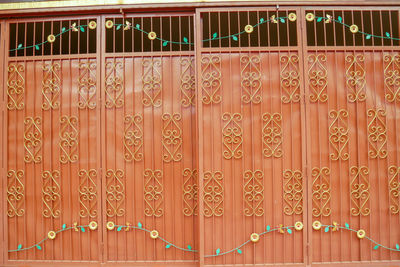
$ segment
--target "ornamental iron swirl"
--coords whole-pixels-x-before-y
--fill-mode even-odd
[[[202,70],[201,75],[201,85],[203,94],[202,101],[205,104],[216,104],[221,102],[222,98],[219,92],[222,84],[221,81],[221,57],[217,55],[204,55],[201,59]]]
[[[182,144],[182,131],[179,125],[179,121],[181,121],[181,115],[178,113],[169,114],[171,113],[165,113],[162,115],[163,125],[162,133],[163,155],[163,162],[170,162],[172,161],[177,162],[182,160],[182,150],[181,152]]]
[[[368,124],[367,128],[368,132],[368,140],[370,145],[368,153],[369,157],[374,159],[377,158],[387,158],[387,151],[386,147],[387,141],[386,117],[386,111],[382,108],[377,109],[368,109],[367,113],[368,119]]]
[[[61,84],[60,73],[61,66],[59,62],[53,62],[49,64],[45,64],[42,68],[44,72],[43,76],[42,85],[42,92],[44,99],[42,106],[42,110],[58,109],[60,105],[59,98],[61,88]]]
[[[109,217],[119,216],[118,217],[125,215],[125,210],[123,206],[125,198],[125,188],[123,179],[125,175],[124,171],[120,169],[114,170],[109,168],[106,172],[106,201],[107,205],[106,210],[106,215]]]
[[[329,156],[331,160],[349,160],[349,153],[345,151],[349,141],[349,131],[347,119],[348,117],[348,111],[344,109],[338,110],[332,110],[328,113],[331,120],[329,127],[329,140],[331,147],[335,150]]]
[[[310,94],[309,98],[311,102],[325,102],[329,99],[326,91],[327,89],[327,83],[328,83],[327,79],[326,58],[326,54],[310,54],[308,57],[308,61],[310,65],[308,72]]]
[[[94,109],[96,106],[96,101],[93,101],[93,99],[96,94],[96,61],[88,60],[89,61],[79,63],[79,67],[78,88],[79,95],[78,108],[81,109]]]
[[[24,161],[27,163],[40,163],[42,160],[41,152],[42,142],[41,118],[41,117],[37,116],[38,117],[26,117],[24,121],[25,128],[24,131],[24,142],[25,154]]]
[[[61,193],[59,179],[60,181],[60,173],[57,169],[53,171],[44,171],[42,174],[43,185],[42,190],[42,200],[44,205],[42,215],[47,218],[53,217],[51,218],[59,218],[61,214],[60,205],[61,207]]]
[[[260,56],[256,55],[244,55],[239,59],[242,65],[241,72],[241,80],[242,96],[241,98],[244,103],[250,103],[257,104],[261,102],[261,98],[260,91],[262,83],[261,82],[261,75]]]
[[[368,178],[369,171],[369,167],[363,166],[358,167],[353,165],[350,169],[350,175],[352,178],[350,185],[350,196],[352,205],[351,212],[352,216],[366,216],[370,214],[370,210],[368,206],[370,195],[369,191],[370,185]]]
[[[271,113],[273,114],[267,112],[262,115],[262,119],[264,123],[262,130],[263,150],[263,155],[266,157],[275,157],[277,158],[282,157],[282,126],[281,128],[282,115],[279,113]]]
[[[123,92],[124,92],[123,87],[124,89],[123,81],[121,73],[123,69],[123,62],[116,60],[113,62],[107,62],[105,67],[106,71],[105,82],[105,92],[106,96],[105,105],[106,108],[119,108],[124,105]]]
[[[162,103],[161,95],[162,89],[162,83],[161,85],[162,78],[161,71],[162,67],[161,58],[152,58],[148,59],[143,59],[142,66],[143,64],[143,73],[142,77],[143,91],[143,98],[142,102],[144,106],[160,107]]]
[[[393,55],[387,54],[384,57],[385,66],[384,73],[384,79],[385,87],[387,91],[385,95],[385,99],[389,102],[395,102],[400,101],[400,55],[398,54]]]
[[[21,216],[25,214],[25,209],[24,211],[23,205],[25,198],[25,188],[23,183],[24,171],[22,170],[9,170],[7,174],[7,198],[8,206],[7,213],[8,217]]]
[[[346,82],[348,90],[347,98],[349,102],[365,101],[366,97],[365,91],[366,83],[366,73],[363,64],[365,57],[363,54],[358,54],[356,55],[350,54],[346,56],[347,67],[346,72]]]
[[[96,186],[97,171],[94,169],[85,170],[84,168],[79,171],[79,189],[78,187],[79,197],[80,209],[79,214],[82,218],[86,217],[95,218],[98,213],[96,208],[97,206],[97,184]]]
[[[389,207],[391,214],[396,215],[394,214],[399,214],[400,206],[399,202],[400,198],[399,199],[400,193],[400,167],[394,166],[393,165],[388,168],[388,172],[390,176],[389,179],[389,189],[390,207]]]
[[[197,170],[195,169],[185,168],[183,171],[183,175],[184,181],[182,186],[183,196],[184,207],[183,208],[183,214],[186,216],[198,215],[197,204],[197,199],[198,197],[197,193],[198,189],[197,180]]]
[[[314,217],[327,216],[331,214],[330,202],[331,198],[331,188],[329,176],[330,174],[330,169],[327,167],[317,168],[319,167],[313,167],[311,174],[313,179],[312,188],[312,200],[313,204],[312,211]]]
[[[301,214],[303,213],[303,187],[302,182],[303,178],[301,170],[292,170],[288,169],[283,172],[284,183],[283,186],[285,207],[284,205],[284,212],[286,215]]]
[[[194,61],[194,57],[182,57],[180,60],[180,64],[182,69],[181,72],[180,81],[181,79],[180,89],[182,94],[181,103],[183,107],[195,106],[195,84]]]
[[[78,118],[75,116],[69,116],[63,115],[65,116],[60,117],[60,126],[61,128],[59,134],[60,139],[59,143],[60,151],[60,162],[65,164],[66,163],[72,163],[78,161],[78,129],[77,131]]]
[[[204,216],[208,217],[215,216],[222,216],[224,212],[224,208],[223,204],[224,198],[223,177],[223,173],[220,171],[210,172],[212,171],[204,172],[204,184],[203,188],[204,194],[203,193],[204,209]]]
[[[231,113],[225,112],[222,116],[222,120],[225,122],[222,131],[222,142],[224,147],[223,156],[226,159],[233,159],[231,158],[237,159],[242,158],[243,154],[242,148],[243,138],[243,131],[240,123],[242,119],[242,115],[239,113]]]
[[[300,76],[298,63],[299,59],[298,55],[293,54],[291,55],[284,55],[280,56],[281,68],[280,76],[280,80],[281,87],[284,93],[281,98],[283,103],[300,102]]]
[[[125,116],[125,126],[123,144],[124,142],[124,159],[129,162],[133,161],[139,161],[143,159],[143,153],[142,149],[143,145],[143,132],[141,124],[143,120],[142,114],[138,114],[130,115]]]
[[[243,177],[244,181],[243,191],[244,207],[244,212],[245,216],[260,216],[264,215],[263,203],[264,197],[264,174],[262,170],[256,170],[254,171],[250,170],[246,170]]]
[[[164,200],[162,176],[163,176],[162,170],[156,170],[146,169],[144,172],[144,195],[145,207],[144,214],[147,216],[152,216],[159,217],[164,214],[163,203]]]
[[[22,74],[25,70],[25,66],[21,64],[17,63],[11,63],[8,67],[7,93],[8,97],[7,108],[10,110],[22,110],[24,107],[24,102],[25,84],[25,80]]]

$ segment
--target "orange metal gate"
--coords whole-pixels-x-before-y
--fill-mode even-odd
[[[132,265],[156,264],[165,265],[311,265],[360,264],[383,265],[398,264],[399,175],[397,137],[400,67],[398,41],[363,39],[336,23],[326,23],[317,17],[339,17],[349,24],[358,24],[361,31],[398,36],[398,11],[388,9],[356,11],[342,8],[331,10],[298,8],[199,8],[195,13],[137,14],[13,20],[2,23],[3,65],[3,189],[4,263],[9,264],[112,264],[117,262]],[[37,47],[35,43],[45,42],[49,34],[62,32],[61,37]],[[367,238],[358,238],[356,231],[365,230]],[[314,14],[315,19],[305,20],[308,13]],[[17,49],[21,42],[29,48]]]

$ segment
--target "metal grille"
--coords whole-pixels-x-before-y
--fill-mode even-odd
[[[398,46],[400,41],[396,40],[374,38],[366,39],[365,36],[360,33],[352,34],[347,27],[338,23],[325,23],[321,21],[314,20],[306,22],[307,44],[309,46]],[[325,17],[329,15],[338,20],[339,15],[348,26],[354,24],[358,26],[360,31],[379,36],[385,36],[388,32],[390,36],[399,37],[399,18],[398,11],[380,10],[367,10],[363,11],[347,10],[307,10],[304,14],[311,13],[319,17]]]

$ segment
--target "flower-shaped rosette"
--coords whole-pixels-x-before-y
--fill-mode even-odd
[[[48,35],[47,40],[49,43],[53,43],[55,40],[55,36],[53,34],[49,34],[51,35]]]
[[[107,29],[111,29],[114,25],[113,21],[112,20],[108,20],[107,22],[106,20],[105,26]]]
[[[56,236],[56,232],[54,231],[49,231],[48,234],[48,238],[53,240],[53,238],[54,240]]]
[[[148,39],[153,40],[155,40],[157,38],[157,34],[154,32],[149,32],[148,35]]]
[[[353,24],[353,25],[350,26],[350,31],[355,34],[355,32],[356,34],[359,30],[358,26]]]
[[[250,240],[255,243],[256,242],[258,242],[260,238],[259,234],[255,233],[252,233],[250,236]]]
[[[364,238],[366,234],[366,232],[362,229],[361,229],[357,231],[357,237],[360,239]]]
[[[318,221],[314,221],[312,225],[313,229],[316,230],[320,230],[322,226],[322,224]]]
[[[290,13],[288,16],[289,21],[293,22],[296,21],[297,17],[298,16],[294,13]]]
[[[250,34],[251,33],[253,32],[254,28],[252,25],[246,25],[244,29],[246,33]]]
[[[306,16],[306,20],[310,22],[311,22],[315,19],[315,15],[312,13],[307,13]]]
[[[95,29],[97,27],[97,23],[94,21],[90,21],[88,25],[89,29]]]
[[[98,222],[92,221],[89,223],[89,228],[92,230],[96,230],[98,226],[97,223]]]
[[[297,231],[301,231],[303,228],[303,223],[299,221],[297,222],[296,222],[294,226]]]
[[[110,222],[107,222],[106,226],[108,230],[112,230],[116,227],[115,226],[114,222],[108,221]]]
[[[150,232],[150,236],[153,240],[154,239],[158,238],[159,234],[157,230],[153,230]]]

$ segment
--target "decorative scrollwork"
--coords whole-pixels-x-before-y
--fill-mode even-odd
[[[68,163],[68,162],[72,163],[78,161],[78,129],[77,131],[78,118],[75,116],[69,116],[63,115],[65,116],[60,117],[60,121],[61,127],[59,134],[60,140],[59,144],[60,150],[60,162],[63,163]]]
[[[184,201],[183,213],[186,217],[187,216],[197,215],[197,192],[198,188],[197,181],[197,171],[198,170],[194,169],[185,168],[183,171],[183,175],[184,181],[182,186],[183,194],[183,203]]]
[[[365,90],[366,81],[365,74],[366,76],[365,70],[362,64],[363,64],[365,58],[363,54],[358,54],[356,55],[350,54],[346,56],[346,61],[348,64],[346,71],[346,82],[349,92],[347,95],[348,102],[365,101],[366,97]]]
[[[42,192],[43,196],[42,197],[44,208],[42,213],[44,217],[48,218],[52,217],[55,218],[59,218],[61,214],[60,206],[61,198],[61,194],[60,185],[58,181],[60,178],[60,173],[57,169],[53,171],[44,171],[42,174],[43,183]]]
[[[384,56],[384,61],[386,64],[384,71],[384,80],[387,91],[385,98],[388,102],[400,101],[400,55],[398,54],[393,55],[387,54],[385,55]]]
[[[329,99],[326,91],[327,85],[327,70],[325,66],[326,60],[326,54],[310,54],[308,57],[308,61],[310,65],[308,72],[309,84],[311,90],[309,98],[311,102],[325,102]]]
[[[8,70],[7,91],[8,99],[7,108],[10,110],[21,110],[24,108],[24,104],[23,99],[24,101],[25,84],[25,80],[22,74],[25,70],[24,65],[16,63],[12,63],[8,66]]]
[[[302,180],[303,178],[301,170],[292,170],[288,169],[283,172],[284,183],[283,187],[284,195],[284,201],[285,203],[284,212],[286,215],[301,214],[303,213],[303,189]]]
[[[377,109],[368,109],[367,114],[369,120],[367,128],[368,130],[368,140],[370,144],[368,154],[370,158],[387,158],[386,142],[387,144],[386,124],[385,120],[386,116],[386,111],[382,108]]]
[[[350,169],[350,174],[352,178],[350,185],[350,196],[352,205],[351,212],[352,216],[357,216],[361,215],[366,216],[370,214],[370,210],[368,207],[368,203],[370,195],[369,191],[370,185],[368,178],[369,171],[368,167],[364,166],[356,167],[358,166],[352,166]]]
[[[244,173],[244,184],[243,188],[244,208],[244,212],[245,216],[260,216],[264,215],[263,203],[264,197],[264,187],[263,182],[264,174],[262,170],[258,170],[252,171],[247,169]]]
[[[163,157],[164,162],[179,161],[182,159],[181,146],[182,148],[182,131],[179,125],[179,121],[181,120],[181,115],[178,113],[169,114],[171,113],[164,113],[162,116],[163,123],[164,123],[162,131],[162,142],[164,150]]]
[[[262,115],[262,117],[264,124],[262,129],[263,147],[263,155],[266,157],[282,157],[282,126],[281,128],[282,115],[279,113],[271,113],[273,114],[267,112]]]
[[[125,188],[123,180],[125,175],[123,170],[119,169],[115,170],[109,168],[106,172],[106,203],[107,201],[106,213],[108,217],[118,216],[122,216],[125,214],[125,210],[123,206],[125,198]]]
[[[223,173],[220,171],[210,172],[212,171],[204,172],[204,185],[203,189],[204,193],[203,195],[204,207],[204,216],[208,217],[215,216],[222,216],[224,212],[223,202],[224,200],[223,176]]]
[[[25,214],[25,210],[23,209],[23,205],[25,197],[25,190],[24,185],[22,180],[24,176],[24,170],[9,170],[7,174],[7,196],[8,208],[7,213],[8,217],[21,216]]]
[[[281,82],[281,86],[285,94],[281,98],[283,103],[298,102],[300,101],[300,76],[299,69],[298,65],[299,59],[298,55],[293,54],[291,55],[282,55],[280,58],[280,62],[282,63],[280,75]]]
[[[97,204],[97,187],[96,183],[97,171],[94,169],[85,170],[84,168],[79,171],[79,189],[78,187],[79,197],[80,209],[79,213],[80,217],[88,217],[92,218],[96,217],[98,212],[96,208]]]
[[[42,106],[42,110],[58,109],[60,104],[59,102],[60,86],[60,72],[61,66],[59,62],[54,62],[56,63],[46,64],[42,67],[44,72],[42,83],[43,87],[42,88],[42,92],[44,99]]]
[[[162,208],[164,198],[163,193],[163,188],[162,177],[163,175],[162,170],[156,170],[146,169],[144,172],[144,194],[145,208],[144,212],[146,216],[152,216],[159,217],[163,215],[164,211],[163,206]]]
[[[243,131],[240,123],[242,119],[242,115],[239,113],[235,113],[231,114],[231,113],[226,112],[222,115],[222,119],[225,123],[222,132],[223,137],[222,140],[224,147],[223,155],[225,159],[230,159],[234,158],[238,159],[242,157],[243,155],[242,149],[243,137],[242,138]]]
[[[399,178],[400,172],[400,167],[395,166],[391,166],[388,168],[388,172],[390,176],[389,179],[389,189],[390,207],[389,207],[391,214],[399,214],[400,206],[399,202],[400,190],[400,176]]]
[[[313,167],[311,174],[313,178],[312,189],[312,199],[313,205],[312,212],[314,217],[325,216],[329,216],[331,213],[330,203],[331,197],[331,189],[329,177],[330,173],[330,169],[327,167],[317,168],[319,167]]]
[[[221,85],[221,60],[220,56],[216,55],[203,55],[201,60],[202,68],[201,76],[202,80],[202,90],[204,94],[201,101],[205,104],[215,104],[221,102],[222,98],[219,92]]]
[[[82,109],[88,108],[89,109],[94,109],[96,106],[96,102],[92,101],[94,96],[96,95],[96,61],[92,61],[88,60],[87,62],[79,62],[79,69],[80,71],[78,81],[79,98],[78,105],[79,108]]]
[[[182,97],[181,102],[182,106],[185,107],[194,106],[195,104],[194,100],[195,96],[195,81],[194,68],[193,64],[194,62],[194,58],[192,57],[181,57],[180,62],[182,69],[180,78],[181,80],[180,88],[182,93]]]
[[[112,107],[119,108],[124,105],[124,100],[122,96],[123,94],[123,80],[120,72],[122,71],[123,67],[123,63],[120,61],[113,62],[107,62],[105,68],[106,68],[105,87],[106,98],[105,103],[105,108],[114,108]]]
[[[331,110],[329,113],[329,117],[331,118],[331,122],[329,126],[329,139],[331,146],[334,150],[334,152],[330,154],[330,160],[336,160],[340,159],[343,160],[349,160],[349,153],[344,151],[348,143],[349,139],[348,133],[349,133],[347,118],[348,116],[348,111],[344,109],[339,110]]]
[[[257,104],[261,102],[261,97],[260,93],[261,85],[261,77],[260,56],[256,55],[244,55],[240,57],[240,62],[244,65],[241,69],[241,78],[242,96],[241,98],[244,103],[252,103]]]
[[[29,163],[33,162],[36,163],[40,163],[43,157],[40,155],[42,142],[42,131],[40,127],[41,123],[41,117],[37,116],[38,117],[26,117],[24,121],[25,128],[24,131],[24,143],[25,153],[24,162]]]
[[[161,70],[162,64],[160,58],[152,58],[148,59],[143,59],[142,65],[144,69],[142,77],[143,89],[143,98],[142,102],[144,106],[160,107],[162,103],[161,95],[162,87],[161,80],[162,82]]]
[[[123,140],[125,152],[124,155],[124,159],[129,162],[133,160],[138,161],[143,160],[143,154],[141,150],[143,145],[143,133],[141,125],[140,125],[143,120],[142,114],[135,114],[133,115],[129,115],[125,116],[125,125],[124,138]]]

